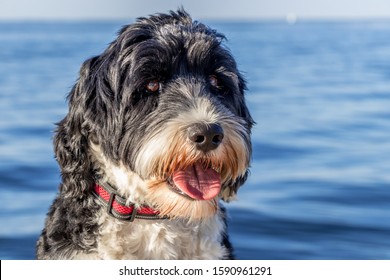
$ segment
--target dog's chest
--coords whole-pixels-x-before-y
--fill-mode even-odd
[[[152,221],[144,220],[136,220],[132,223],[124,222],[112,219],[106,219],[101,228],[99,237],[97,240],[97,248],[98,258],[107,259],[222,259],[226,256],[227,252],[226,248],[221,245],[222,235],[225,227],[221,218],[217,216],[206,221],[189,223],[179,220],[157,220]]]

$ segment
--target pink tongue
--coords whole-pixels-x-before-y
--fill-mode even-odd
[[[185,170],[175,171],[172,177],[173,181],[178,188],[190,197],[197,200],[209,200],[213,198],[219,194],[221,187],[221,183],[220,174],[214,170],[210,168],[205,170],[200,164],[196,164],[193,166],[188,167]]]

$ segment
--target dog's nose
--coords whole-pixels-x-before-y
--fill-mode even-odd
[[[220,125],[215,123],[209,124],[198,123],[193,125],[188,128],[188,136],[189,140],[195,144],[198,149],[204,152],[210,151],[218,147],[224,137],[223,129]]]

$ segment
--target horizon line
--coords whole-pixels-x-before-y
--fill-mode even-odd
[[[276,21],[281,21],[289,23],[297,23],[301,21],[372,21],[390,21],[390,16],[302,16],[288,14],[284,16],[270,16],[248,17],[232,17],[214,16],[210,17],[206,16],[202,17],[193,17],[193,20],[202,21],[246,22]],[[0,23],[11,22],[82,22],[115,22],[130,21],[134,22],[138,17],[6,17],[4,18],[0,17]],[[290,19],[292,15],[293,20]]]

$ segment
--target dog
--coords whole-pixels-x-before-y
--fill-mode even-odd
[[[90,58],[83,63],[78,79],[68,96],[69,112],[57,125],[54,138],[55,157],[60,167],[62,180],[58,194],[48,212],[44,228],[37,243],[36,259],[231,259],[235,257],[227,233],[226,212],[221,202],[234,199],[238,189],[247,179],[251,157],[251,130],[254,123],[244,99],[246,83],[231,53],[223,44],[225,36],[201,23],[193,20],[185,10],[181,8],[176,11],[139,18],[132,24],[123,27],[116,38],[101,55]]]

